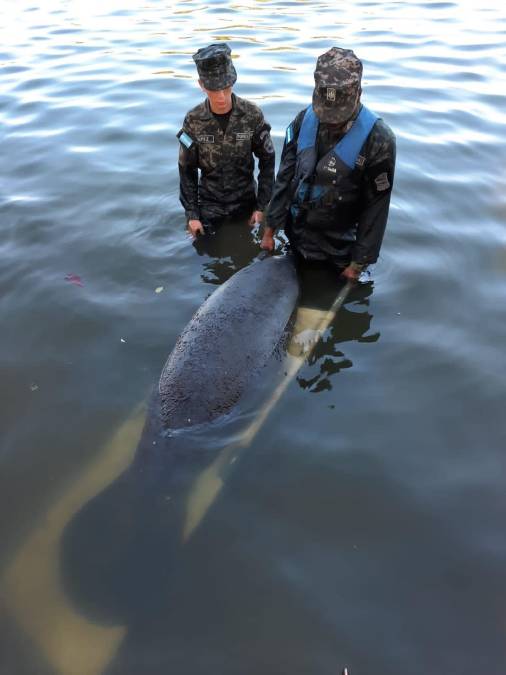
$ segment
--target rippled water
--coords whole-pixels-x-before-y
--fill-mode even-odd
[[[506,668],[505,393],[506,190],[506,18],[502,2],[292,2],[249,0],[243,2],[57,1],[35,4],[22,0],[0,4],[0,203],[1,429],[0,672],[4,674],[248,673],[335,674],[347,664],[351,675],[504,673]],[[399,139],[396,184],[382,255],[368,283],[350,299],[232,472],[196,535],[178,552],[182,562],[159,592],[155,608],[139,592],[144,578],[123,589],[121,619],[98,611],[104,591],[82,583],[76,596],[68,589],[79,582],[72,569],[61,569],[61,538],[75,514],[129,465],[144,416],[138,411],[182,328],[214,286],[257,254],[258,243],[243,234],[218,246],[215,256],[199,256],[186,237],[178,195],[176,134],[186,111],[200,100],[191,53],[218,39],[230,42],[238,73],[237,93],[262,105],[279,153],[286,125],[310,98],[315,57],[334,44],[353,48],[364,62],[364,102],[387,120]],[[93,531],[82,539],[82,560],[101,552],[115,560],[119,571],[151,570],[156,551],[138,551],[137,568],[116,544],[95,539]],[[108,507],[150,529],[113,491]],[[209,438],[209,453],[217,452],[230,430]],[[260,403],[252,401],[242,415],[254,417]],[[82,286],[65,279],[76,274]]]

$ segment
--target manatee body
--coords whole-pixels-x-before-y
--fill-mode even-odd
[[[95,620],[127,624],[163,610],[174,587],[175,562],[183,557],[183,533],[189,495],[197,478],[215,458],[218,448],[202,446],[203,434],[184,433],[186,428],[210,422],[233,408],[244,391],[254,371],[266,364],[284,334],[298,297],[298,280],[291,256],[262,259],[239,271],[209,297],[196,313],[179,338],[163,369],[158,386],[151,400],[143,431],[132,464],[100,493],[85,504],[66,526],[62,539],[60,564],[65,591],[82,613]],[[180,429],[181,433],[171,434],[170,429]]]
[[[229,411],[239,399],[253,371],[266,363],[280,339],[294,309],[299,288],[292,256],[264,258],[236,273],[207,299],[196,313],[179,338],[161,373],[159,388],[162,424],[167,428],[175,429],[208,422]]]

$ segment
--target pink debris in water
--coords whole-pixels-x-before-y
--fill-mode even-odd
[[[68,274],[65,276],[65,280],[75,285],[83,287],[84,284],[79,276],[74,274]]]

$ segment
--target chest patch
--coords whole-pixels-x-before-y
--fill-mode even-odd
[[[236,140],[239,141],[250,140],[252,133],[251,131],[248,131],[244,132],[240,132],[236,133]]]
[[[325,167],[326,170],[334,174],[337,172],[336,165],[336,159],[334,155],[331,155]]]
[[[365,157],[359,154],[356,160],[356,165],[359,167],[363,167],[365,163]]]
[[[214,135],[210,134],[204,134],[206,135],[201,135],[197,137],[197,139],[199,143],[214,143],[215,139]]]

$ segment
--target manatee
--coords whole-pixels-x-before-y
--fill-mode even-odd
[[[261,259],[237,272],[203,303],[179,337],[163,368],[149,404],[145,424],[132,464],[100,493],[87,502],[64,528],[61,544],[61,567],[65,590],[80,612],[95,621],[129,623],[145,613],[151,616],[165,606],[174,586],[176,563],[184,554],[184,532],[189,497],[202,474],[220,452],[221,448],[206,447],[204,434],[194,432],[220,422],[220,417],[232,411],[247,388],[253,375],[266,364],[286,332],[298,298],[299,286],[293,257],[288,255]]]

